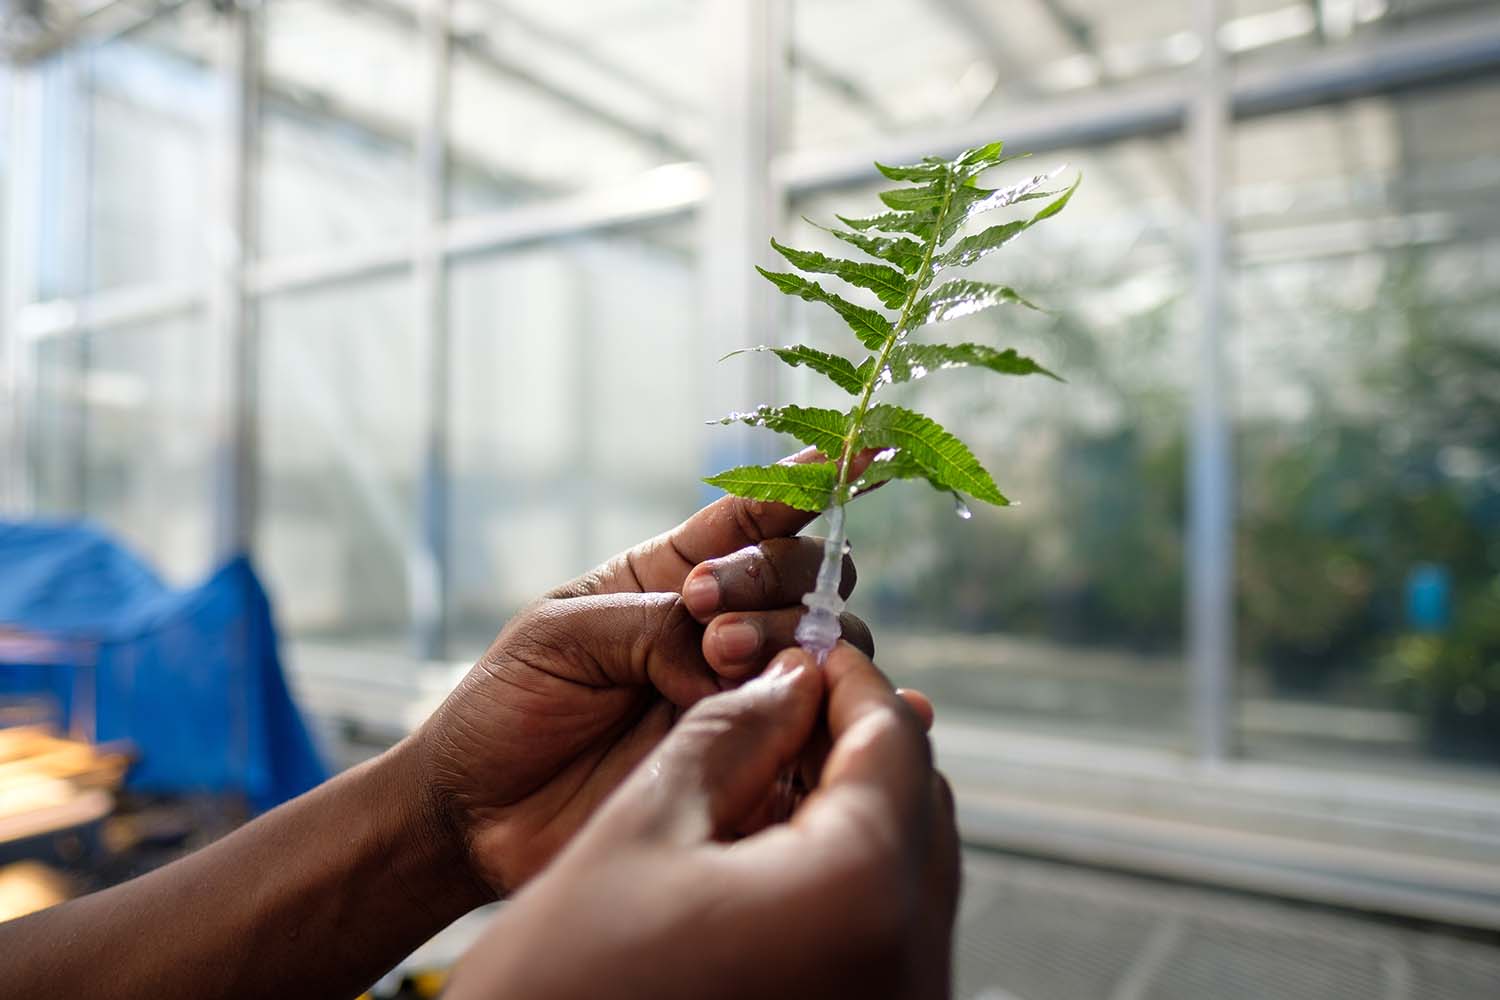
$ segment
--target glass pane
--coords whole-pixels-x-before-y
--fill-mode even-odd
[[[794,0],[791,49],[793,126],[789,140],[792,147],[829,147],[860,138],[965,122],[975,117],[1062,94],[1110,86],[1180,69],[1196,57],[1188,0],[1156,0],[1125,4],[1096,0],[1052,0],[1005,4],[964,0]]]
[[[221,43],[222,22],[208,5],[187,5],[139,30],[97,46],[88,58],[87,126],[90,134],[87,200],[88,227],[86,287],[104,290],[138,283],[191,281],[203,277],[209,252],[213,183],[217,167],[214,131],[221,111],[224,81],[212,64]]]
[[[416,521],[414,498],[421,422],[411,376],[419,364],[409,281],[388,279],[272,298],[262,308],[260,525],[257,540],[259,565],[269,582],[283,626],[294,632],[404,644],[408,617],[406,555],[413,543]]]
[[[324,250],[409,233],[415,214],[415,123],[423,90],[419,43],[411,14],[401,5],[347,5],[324,0],[279,0],[266,6],[260,191],[262,256]]]
[[[86,368],[86,342],[79,338],[48,338],[35,344],[30,384],[22,388],[26,409],[27,461],[36,511],[53,516],[82,516],[84,504],[84,423],[86,419],[83,388]]]
[[[9,272],[7,254],[10,250],[12,233],[8,213],[12,153],[9,148],[12,142],[11,121],[11,74],[8,66],[0,62],[0,136],[5,136],[5,141],[0,143],[0,309],[6,308],[11,301],[9,290]],[[0,328],[7,324],[8,318],[0,314]],[[7,428],[6,417],[0,417],[0,428]],[[9,401],[0,399],[0,406]]]
[[[28,99],[16,108],[23,113],[16,123],[18,145],[35,158],[28,166],[26,197],[34,198],[32,216],[21,223],[25,230],[14,234],[18,261],[28,264],[15,270],[27,286],[14,291],[25,302],[81,295],[87,291],[90,262],[86,207],[89,187],[89,133],[87,125],[89,65],[88,50],[64,50],[34,64],[32,86],[26,89]]]
[[[1398,772],[1429,758],[1487,763],[1489,781],[1500,775],[1500,484],[1500,171],[1500,87],[1491,82],[1300,112],[1240,125],[1235,135],[1238,320],[1238,435],[1241,458],[1239,523],[1243,741],[1252,753],[1277,758],[1316,758]]]
[[[688,225],[664,225],[459,262],[451,273],[451,303],[454,358],[451,521],[454,623],[460,646],[481,647],[513,610],[623,548],[660,532],[690,512],[703,497],[698,481],[705,463],[704,414],[717,404],[704,390]]]
[[[95,519],[146,558],[160,572],[177,583],[194,583],[212,568],[217,446],[216,429],[222,425],[222,352],[208,334],[201,314],[186,315],[97,331],[78,337],[47,339],[36,346],[36,378],[30,399],[32,471],[38,510],[49,515],[81,515]]]
[[[452,64],[450,131],[450,208],[454,215],[466,215],[572,192],[629,177],[656,165],[697,159],[702,112],[702,68],[698,5],[677,0],[607,0],[562,4],[528,1],[502,5],[481,1],[457,5],[454,16],[458,37]]]
[[[194,582],[212,569],[219,427],[223,426],[223,352],[200,313],[91,333],[85,343],[87,374],[82,385],[87,418],[83,426],[85,510],[143,553],[165,575],[181,583]]]
[[[1182,426],[1188,366],[1179,306],[1186,292],[1186,269],[1172,237],[1183,216],[1181,144],[1154,140],[1042,156],[1082,171],[1086,180],[1065,212],[969,270],[972,277],[1011,285],[1049,310],[998,309],[923,332],[922,339],[1014,346],[1068,379],[1008,378],[982,372],[939,372],[888,394],[891,401],[907,400],[965,438],[1016,506],[975,509],[970,520],[957,518],[952,500],[916,484],[897,484],[856,503],[849,529],[862,580],[851,607],[876,625],[884,665],[934,697],[955,718],[982,712],[1009,725],[1171,744],[1182,740]],[[853,339],[828,309],[792,303],[785,337],[850,353]],[[822,221],[875,205],[874,188],[831,193],[796,205],[794,214]],[[794,230],[795,245],[835,252],[839,246],[803,225]],[[826,391],[793,372],[788,399]],[[995,181],[1013,180],[1023,172],[1002,167]]]

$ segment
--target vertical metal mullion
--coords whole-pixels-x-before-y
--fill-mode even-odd
[[[1231,112],[1227,62],[1217,38],[1224,0],[1194,0],[1195,29],[1202,46],[1187,126],[1196,191],[1196,370],[1192,393],[1189,430],[1187,615],[1193,748],[1198,759],[1208,762],[1224,761],[1231,749],[1234,654],[1234,497],[1230,416],[1230,374],[1228,369],[1226,289],[1227,237],[1225,218],[1226,144]]]
[[[87,382],[91,363],[89,306],[92,290],[93,137],[91,123],[95,45],[84,40],[60,55],[65,74],[58,84],[65,94],[60,136],[62,198],[57,201],[59,239],[56,262],[60,289],[65,296],[79,303],[79,332],[66,342],[68,367],[58,408],[62,431],[57,450],[65,455],[67,471],[62,479],[61,502],[65,510],[80,515],[88,514],[88,409]]]
[[[215,271],[210,296],[210,329],[224,347],[224,404],[219,497],[216,515],[216,547],[220,558],[251,551],[254,540],[258,501],[259,346],[256,319],[257,308],[248,291],[248,272],[258,252],[256,197],[258,158],[261,51],[261,6],[232,7],[223,61],[226,90],[216,203],[220,216],[212,246]]]
[[[790,64],[793,0],[766,0],[767,35],[765,40],[766,146],[762,169],[765,176],[767,228],[761,234],[756,249],[764,256],[770,234],[784,232],[790,214],[790,201],[787,186],[776,168],[777,159],[787,148],[790,136],[792,88]],[[765,303],[768,338],[755,343],[782,343],[786,340],[772,331],[787,314],[788,301],[756,273],[748,277]],[[788,372],[782,364],[763,365],[766,375],[762,400],[782,399]],[[770,459],[778,458],[771,440],[761,434],[756,440],[764,442]]]
[[[779,222],[781,211],[771,169],[777,129],[776,99],[782,91],[777,75],[784,58],[785,0],[723,0],[704,11],[712,79],[710,118],[712,125],[706,154],[713,184],[700,222],[701,292],[706,334],[705,366],[731,349],[772,341],[770,331],[774,314],[770,288],[755,272],[754,265],[766,262],[767,238]],[[774,384],[770,366],[745,365],[733,374],[722,368],[714,369],[715,399],[704,403],[738,406],[769,400]],[[715,435],[709,465],[716,467],[769,457],[765,442],[741,432]]]
[[[40,121],[41,89],[40,70],[33,66],[17,64],[11,68],[11,105],[6,138],[10,157],[5,195],[7,203],[4,215],[7,245],[5,254],[4,315],[0,317],[0,332],[4,345],[5,382],[9,405],[4,486],[0,491],[0,501],[16,513],[33,513],[36,501],[31,472],[30,407],[35,403],[35,344],[26,335],[21,323],[21,311],[38,296],[36,262],[40,179]]]
[[[219,237],[212,246],[215,268],[210,300],[211,322],[223,348],[225,439],[217,544],[220,558],[251,553],[257,520],[259,473],[259,375],[260,353],[256,306],[248,294],[248,274],[258,254],[257,191],[263,8],[260,3],[246,2],[230,5],[224,58],[225,86],[217,202]],[[243,766],[249,766],[251,728],[248,702],[242,698],[232,703],[229,738]],[[232,690],[249,690],[247,678],[236,677]]]
[[[408,564],[412,641],[417,657],[436,660],[445,653],[449,587],[448,518],[450,348],[445,263],[440,232],[446,212],[446,134],[450,61],[449,0],[427,0],[420,14],[426,86],[416,145],[419,187],[416,249],[413,274],[423,413],[422,451],[418,505],[419,538]]]

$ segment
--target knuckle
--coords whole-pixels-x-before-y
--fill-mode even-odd
[[[485,656],[486,661],[499,662],[506,658],[527,659],[546,659],[549,655],[568,649],[575,644],[571,639],[569,630],[565,627],[566,599],[546,598],[533,603],[516,616],[499,634]]]
[[[670,606],[665,609],[661,616],[652,639],[652,652],[659,656],[675,657],[688,648],[695,647],[699,644],[698,634],[700,627],[689,611],[681,597],[673,595]]]
[[[785,579],[782,564],[785,548],[784,539],[775,539],[762,543],[756,547],[752,564],[758,567],[759,597],[768,598],[781,593]]]
[[[759,501],[741,500],[731,506],[732,516],[738,529],[742,536],[754,543],[762,541],[767,535],[760,521],[765,511],[764,503]]]
[[[777,574],[777,593],[786,598],[797,596],[814,585],[822,556],[823,539],[811,536],[797,536],[790,538],[776,539],[774,546],[769,542],[762,545],[769,563],[774,563]]]

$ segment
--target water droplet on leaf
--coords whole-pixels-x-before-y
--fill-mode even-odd
[[[957,494],[954,494],[954,502],[955,512],[960,519],[967,520],[972,518],[972,512],[963,498]]]

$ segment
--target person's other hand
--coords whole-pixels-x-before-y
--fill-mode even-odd
[[[842,643],[821,671],[798,649],[781,654],[765,674],[741,688],[701,701],[637,769],[547,871],[513,899],[459,965],[445,994],[454,1000],[494,997],[940,997],[948,995],[951,941],[959,881],[958,849],[950,790],[934,768],[920,718],[862,653]],[[804,751],[815,731],[825,696],[831,746],[816,787],[790,820],[743,839],[728,839],[758,807],[778,774]]]
[[[785,506],[726,497],[703,509],[673,530],[637,546],[547,596],[512,619],[447,701],[412,738],[427,807],[440,834],[459,838],[475,875],[497,894],[511,892],[542,868],[587,818],[597,805],[695,702],[759,672],[773,653],[791,644],[803,594],[813,586],[821,556],[821,539],[792,537],[814,516]],[[870,630],[854,616],[845,615],[844,635],[867,652],[873,652]],[[853,564],[846,557],[842,589],[846,597],[855,583]]]

